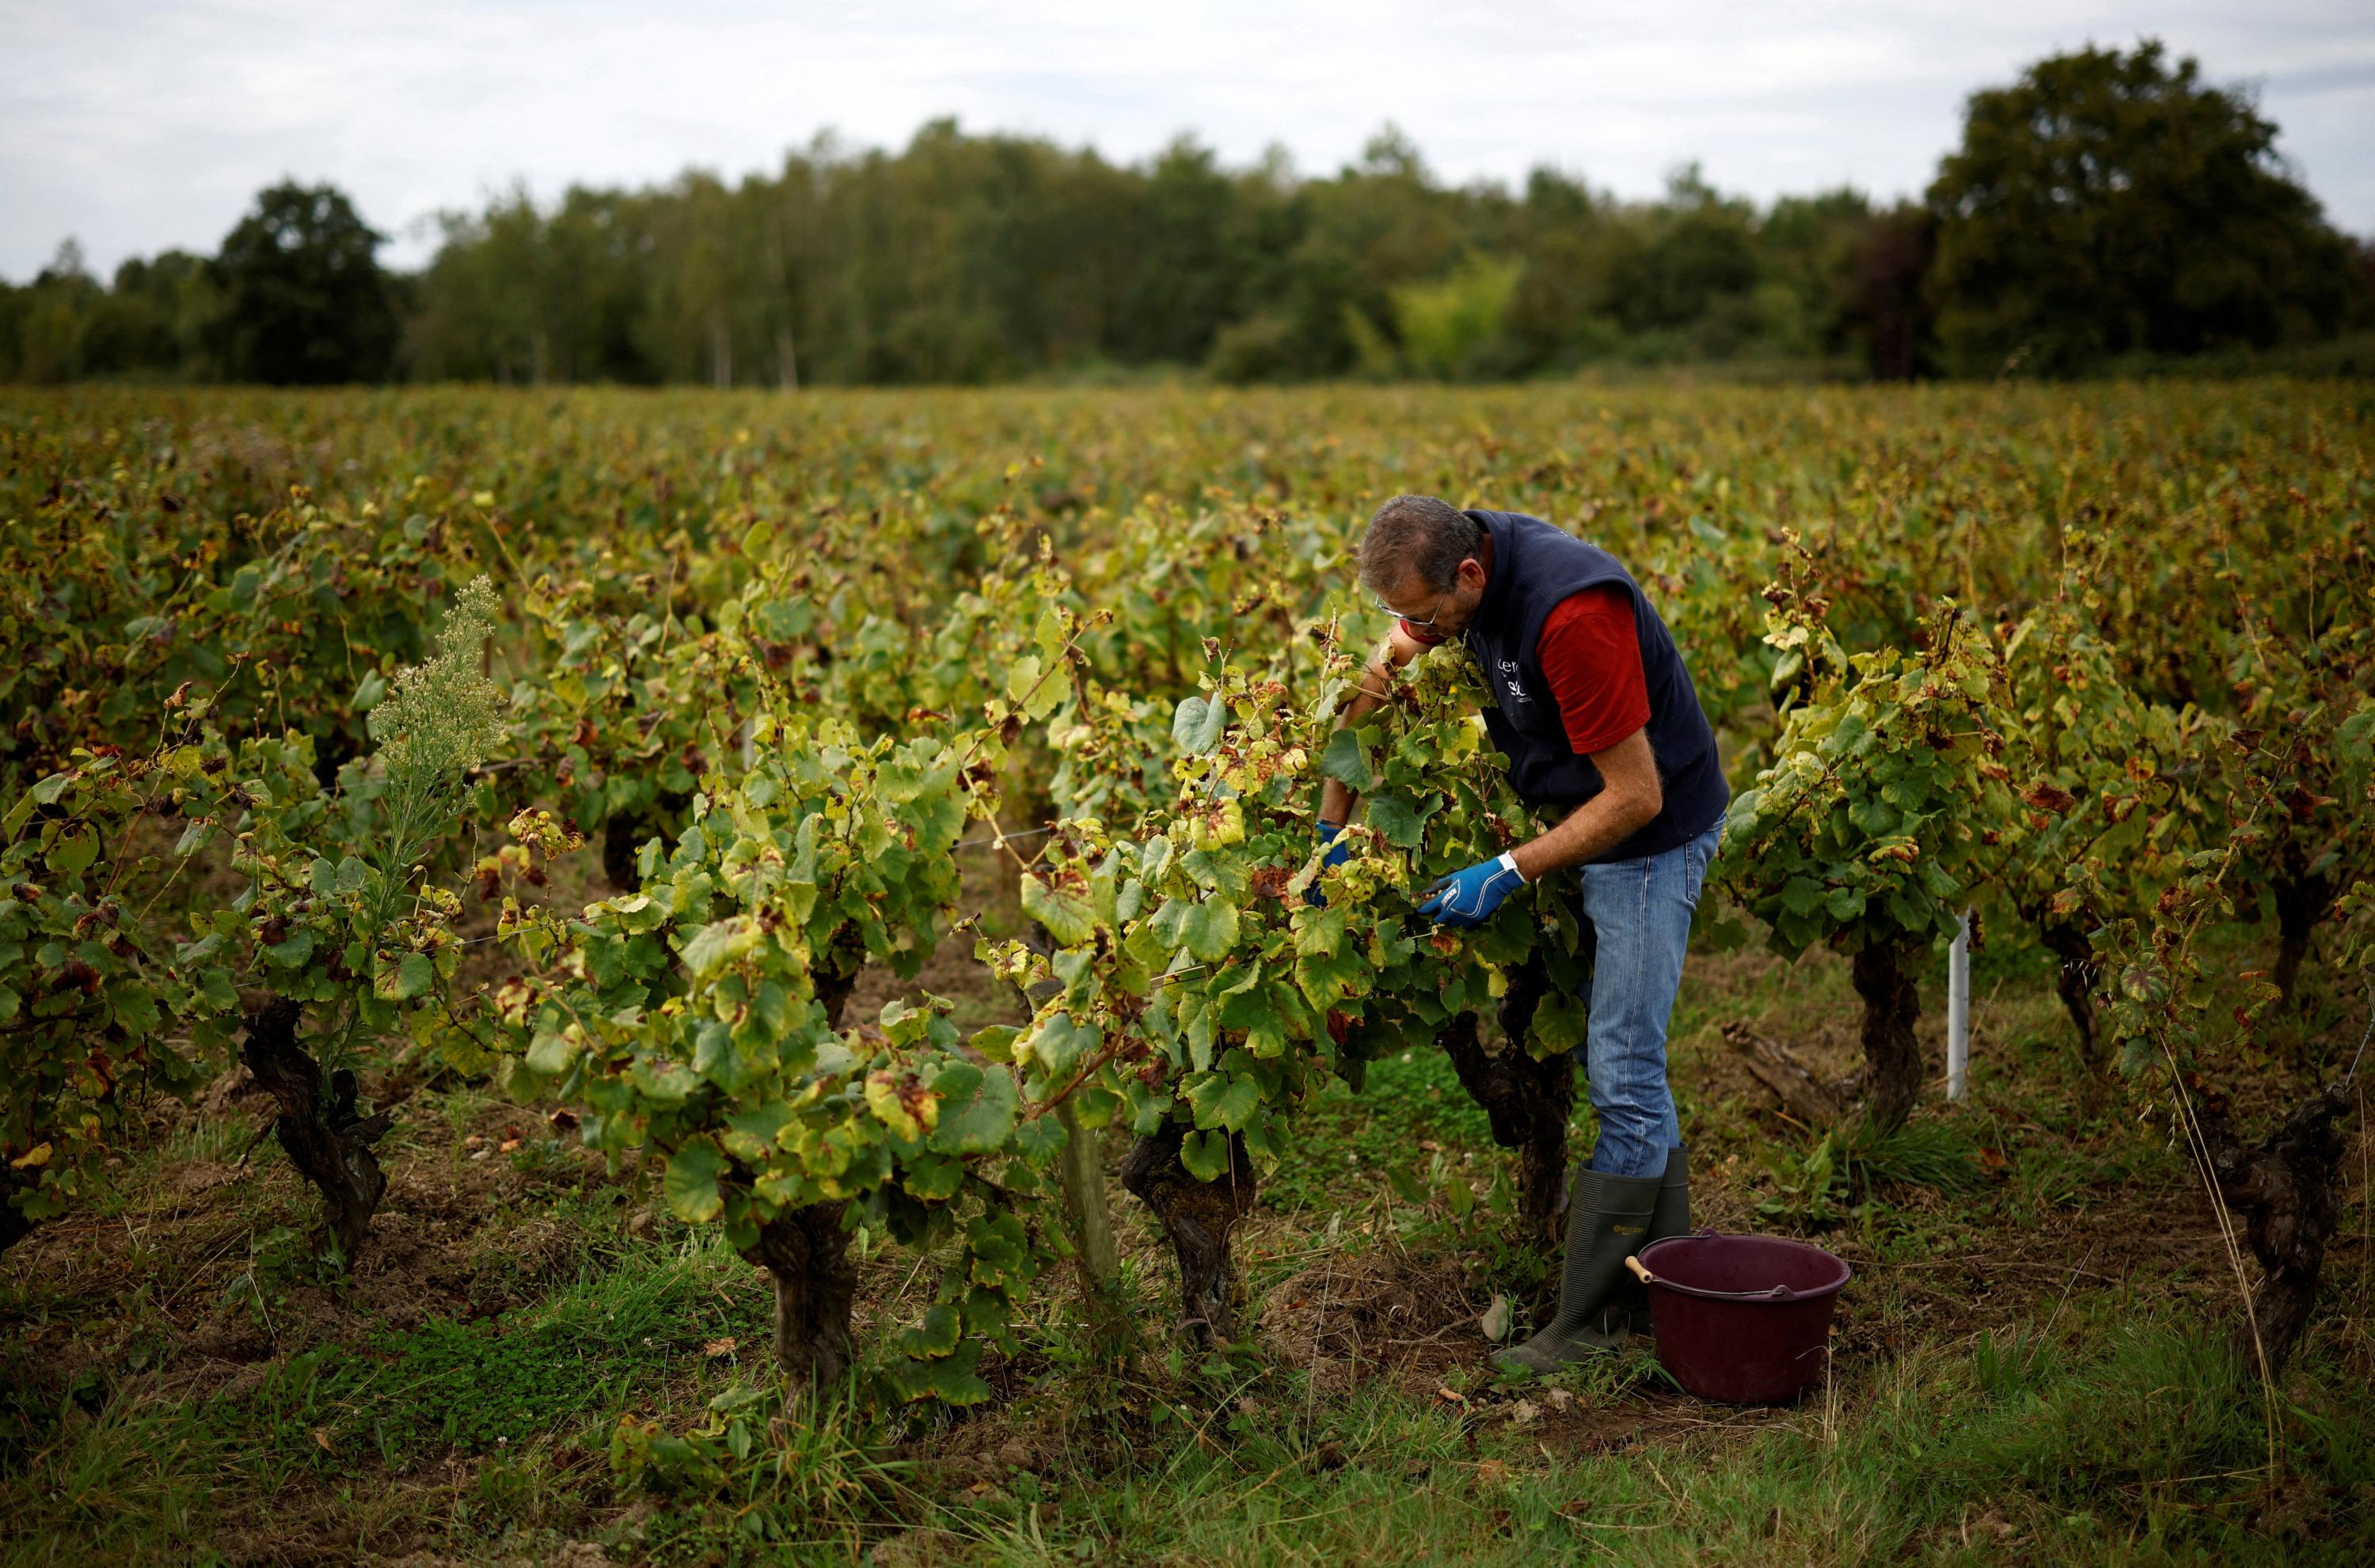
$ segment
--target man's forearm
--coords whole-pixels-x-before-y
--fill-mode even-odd
[[[1393,675],[1386,658],[1374,659],[1365,671],[1358,690],[1339,717],[1335,728],[1351,727],[1379,705],[1390,690]],[[1358,798],[1353,789],[1331,776],[1323,782],[1318,819],[1325,822],[1346,823]]]
[[[1530,883],[1551,874],[1585,862],[1620,843],[1654,818],[1660,806],[1654,801],[1604,791],[1569,813],[1561,822],[1510,852],[1520,874]]]

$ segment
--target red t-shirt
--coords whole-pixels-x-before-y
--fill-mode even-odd
[[[1617,584],[1582,590],[1559,602],[1546,617],[1535,653],[1558,707],[1572,749],[1581,756],[1607,749],[1646,725],[1651,716],[1630,595]],[[1432,645],[1444,640],[1441,635],[1404,621],[1401,628],[1416,641]]]

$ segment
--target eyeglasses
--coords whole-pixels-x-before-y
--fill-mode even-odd
[[[1373,603],[1377,609],[1386,614],[1397,618],[1412,628],[1423,630],[1432,628],[1438,618],[1443,601],[1453,589],[1447,588],[1437,595],[1427,618],[1422,620],[1409,617],[1395,609],[1381,598],[1373,595]]]
[[[1442,600],[1447,596],[1448,590],[1437,595],[1426,619],[1420,619],[1402,614],[1379,597],[1373,596],[1373,602],[1378,610],[1400,620],[1406,625],[1415,629],[1431,629],[1439,616]]]

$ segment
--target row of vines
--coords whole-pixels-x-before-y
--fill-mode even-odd
[[[793,1381],[963,1405],[1055,1265],[1077,1255],[1092,1294],[1112,1287],[1093,1150],[1127,1138],[1120,1174],[1171,1240],[1188,1326],[1235,1334],[1231,1235],[1305,1102],[1416,1039],[1440,1043],[1518,1160],[1525,1222],[1554,1225],[1591,934],[1554,881],[1457,937],[1415,916],[1417,889],[1532,833],[1473,717],[1482,690],[1457,647],[1428,654],[1356,729],[1336,718],[1381,631],[1348,561],[1367,508],[1406,489],[1540,513],[1606,545],[1631,565],[1673,627],[1725,745],[1735,790],[1707,937],[1846,953],[1863,1008],[1863,1069],[1822,1092],[1883,1127],[1904,1122],[1924,1090],[1919,987],[1958,927],[2052,954],[2074,1032],[2105,1087],[2167,1110],[2260,1249],[2262,1337],[2279,1360],[2314,1302],[2357,1028],[2375,971],[2375,586],[2367,406],[2340,393],[2270,387],[1924,395],[1553,392],[853,397],[794,403],[688,396],[13,397],[0,411],[0,1243],[90,1200],[138,1105],[243,1065],[272,1096],[278,1141],[324,1201],[323,1247],[348,1260],[368,1246],[389,1114],[365,1090],[434,1070],[573,1110],[587,1145],[651,1172],[676,1215],[712,1226],[775,1284],[777,1352]],[[861,1224],[937,1269],[928,1305],[861,1334],[849,1244]],[[1028,1021],[963,1032],[915,978],[950,943],[1012,991]],[[1018,881],[1028,940],[983,935],[961,867],[986,843]],[[1321,865],[1314,819],[1323,776],[1364,796],[1341,864]],[[864,1018],[848,1004],[869,967],[898,977],[902,998]],[[2229,1103],[2292,1109],[2256,1147],[2234,1130]],[[550,895],[566,864],[595,902]]]

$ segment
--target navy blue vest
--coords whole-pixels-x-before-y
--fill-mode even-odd
[[[1632,602],[1650,713],[1646,735],[1659,770],[1663,803],[1658,815],[1630,837],[1595,858],[1599,863],[1660,855],[1692,840],[1719,820],[1730,798],[1713,733],[1671,633],[1627,572],[1608,553],[1530,515],[1478,509],[1464,513],[1489,530],[1493,549],[1490,576],[1475,617],[1463,635],[1498,703],[1483,713],[1490,735],[1507,758],[1508,776],[1520,797],[1532,807],[1573,808],[1599,794],[1604,783],[1589,759],[1574,751],[1536,655],[1542,627],[1553,607],[1577,591],[1620,584]]]

